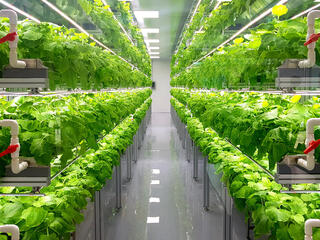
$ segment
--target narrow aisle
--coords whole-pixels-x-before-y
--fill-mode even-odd
[[[125,198],[123,202],[123,207],[120,212],[108,220],[105,239],[110,240],[178,240],[191,239],[197,240],[216,239],[220,239],[223,229],[219,228],[223,220],[219,211],[214,213],[205,212],[202,207],[202,184],[196,182],[192,179],[190,163],[185,160],[185,153],[182,147],[169,113],[153,113],[151,123],[148,127],[146,135],[141,149],[139,155],[137,164],[133,164],[133,177],[127,188],[127,192],[124,192]]]

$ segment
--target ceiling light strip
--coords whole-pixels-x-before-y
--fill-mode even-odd
[[[189,21],[184,25],[186,27],[183,27],[187,29],[186,30],[183,29],[181,33],[182,36],[181,37],[178,44],[175,46],[177,46],[175,51],[175,55],[176,54],[181,44],[184,37],[184,35],[185,31],[189,28],[190,23],[192,22],[195,15],[202,1],[203,0],[198,0],[198,1],[194,10]]]
[[[111,12],[114,19],[118,24],[124,33],[132,44],[133,46],[134,44],[134,43],[132,39],[127,32],[123,26],[120,22],[115,16],[112,10],[111,11],[111,7],[107,4],[105,0],[102,0],[102,2],[105,6],[109,6],[108,11]]]
[[[64,13],[54,5],[46,0],[40,0],[44,3],[57,13],[64,18],[70,23],[75,26],[78,30],[85,34],[92,40],[98,44],[100,46],[111,53],[116,56],[120,59],[128,64],[133,68],[139,71],[147,77],[149,77],[138,68],[131,63],[126,60],[122,57],[117,54],[109,48],[99,41],[92,36],[84,29],[72,19]]]
[[[216,6],[215,4],[214,10],[217,10],[219,7],[221,3],[226,2],[230,2],[233,0],[218,0]]]
[[[23,11],[11,4],[6,2],[7,1],[1,0],[0,1],[0,3],[9,8],[28,18],[34,21],[39,24],[40,23],[42,22],[38,19],[27,13]]]
[[[202,32],[202,31],[204,27],[204,23],[199,30],[197,31]],[[212,10],[209,16],[209,19],[212,15]],[[213,2],[213,0],[210,2],[210,7]],[[221,3],[219,2],[218,2],[219,4]],[[216,8],[213,9],[216,10]]]
[[[178,43],[175,51],[175,55],[177,53],[184,37],[184,36],[181,38],[180,37],[179,45]],[[198,31],[198,33],[202,33],[204,26],[204,24],[203,24]],[[211,6],[215,0],[211,0],[209,4],[209,6]],[[212,10],[209,16],[209,19],[212,15]],[[177,64],[178,58],[175,63],[175,65]],[[183,36],[185,33],[185,31],[183,31]],[[195,33],[197,33],[196,31]]]
[[[265,17],[272,13],[272,8],[269,9],[250,22],[238,31],[227,40],[211,51],[207,54],[196,61],[194,62],[185,69],[187,69],[191,68],[193,65],[207,58],[208,57],[218,49],[222,47],[226,44],[235,39],[235,38],[246,30],[253,25]],[[281,0],[275,5],[279,5],[284,4],[288,2],[288,0]],[[176,76],[180,75],[181,74],[177,74]]]
[[[304,15],[317,8],[320,7],[320,4],[318,4],[302,12],[297,15],[295,15],[295,16],[291,18],[291,20],[294,19],[298,18]]]
[[[188,24],[192,22],[195,15],[202,1],[203,0],[198,0],[198,1],[195,8],[193,13]]]

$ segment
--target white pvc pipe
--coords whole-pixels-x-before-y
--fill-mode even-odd
[[[300,61],[298,65],[299,65],[300,68],[310,68],[314,66],[316,61],[315,46],[316,42],[313,42],[307,46],[308,48],[308,59],[306,60]],[[309,12],[309,13],[307,17],[308,29],[307,36],[307,40],[309,40],[310,36],[315,33],[315,19],[320,18],[320,10],[316,10]]]
[[[309,144],[310,142],[315,140],[314,135],[314,127],[320,125],[320,118],[312,118],[308,120],[306,126],[306,139],[305,143],[306,147],[309,147]],[[298,159],[297,164],[302,167],[308,170],[313,170],[315,166],[315,159],[314,154],[315,150],[313,150],[307,154],[307,160],[301,159],[303,158]]]
[[[14,225],[2,225],[4,226],[0,226],[0,232],[7,233],[11,233],[12,235],[12,240],[19,240],[20,238],[20,232],[18,226]]]
[[[11,154],[11,159],[12,157],[11,164],[11,169],[13,173],[17,174],[24,170],[28,167],[28,163],[26,162],[21,162],[20,164],[19,154],[20,150],[19,137],[18,138],[19,130],[19,126],[16,120],[1,120],[0,122],[0,126],[7,127],[9,127],[11,130],[11,140],[10,145],[19,145],[19,146],[15,152]]]
[[[11,67],[16,68],[24,68],[26,67],[26,63],[23,61],[19,61],[17,58],[17,53],[18,37],[17,35],[14,41],[9,41],[9,46],[10,50],[9,61]],[[18,18],[16,12],[12,10],[8,9],[2,9],[4,10],[0,10],[0,16],[3,17],[9,18],[10,22],[10,33],[17,32],[17,24]]]
[[[305,223],[305,240],[313,240],[312,233],[313,235],[312,229],[315,227],[320,227],[320,220],[318,219],[308,219]]]

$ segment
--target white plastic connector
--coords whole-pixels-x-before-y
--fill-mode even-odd
[[[314,42],[307,46],[308,48],[308,59],[304,60],[299,62],[298,66],[301,68],[310,68],[314,66],[316,61],[315,46],[316,43]],[[307,17],[308,29],[307,36],[307,40],[309,39],[311,35],[315,33],[315,19],[320,18],[320,10],[314,10],[309,13]]]
[[[16,120],[1,120],[0,122],[0,126],[5,127],[9,127],[11,130],[11,140],[10,145],[19,145],[19,146],[15,152],[11,154],[11,159],[12,157],[11,164],[11,169],[13,173],[17,174],[24,170],[28,167],[28,163],[26,162],[21,162],[20,164],[19,154],[20,150],[19,137],[18,138],[19,132],[19,126]]]
[[[312,229],[315,227],[320,227],[320,220],[318,219],[308,219],[305,223],[305,240],[313,240],[312,233],[313,235]]]
[[[320,125],[320,118],[312,118],[308,120],[306,126],[306,139],[305,143],[306,147],[308,147],[310,142],[315,140],[314,135],[314,127]],[[307,160],[301,159],[303,158],[298,159],[297,164],[302,167],[310,171],[314,169],[315,165],[315,159],[314,155],[315,149],[307,154]]]
[[[10,53],[9,60],[10,66],[14,68],[24,68],[26,67],[26,63],[17,59],[17,54],[18,36],[16,36],[15,40],[9,42]],[[12,10],[8,9],[2,9],[4,10],[0,10],[0,17],[4,17],[9,18],[10,22],[10,33],[16,32],[17,30],[17,24],[18,18],[16,12]]]
[[[20,232],[18,226],[14,225],[2,225],[4,226],[0,226],[0,232],[5,233],[11,233],[12,237],[10,238],[13,240],[19,240],[20,238]]]

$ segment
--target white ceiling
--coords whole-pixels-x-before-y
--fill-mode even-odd
[[[172,51],[175,47],[177,38],[180,34],[193,3],[193,0],[132,0],[132,6],[134,11],[138,10],[141,11],[159,11],[159,18],[157,19],[152,18],[144,19],[144,24],[139,27],[144,28],[158,28],[160,29],[159,33],[149,33],[148,35],[149,39],[160,39],[160,43],[151,43],[150,46],[160,46],[160,50],[151,50],[155,52],[160,52],[161,59],[170,59],[172,55]]]

